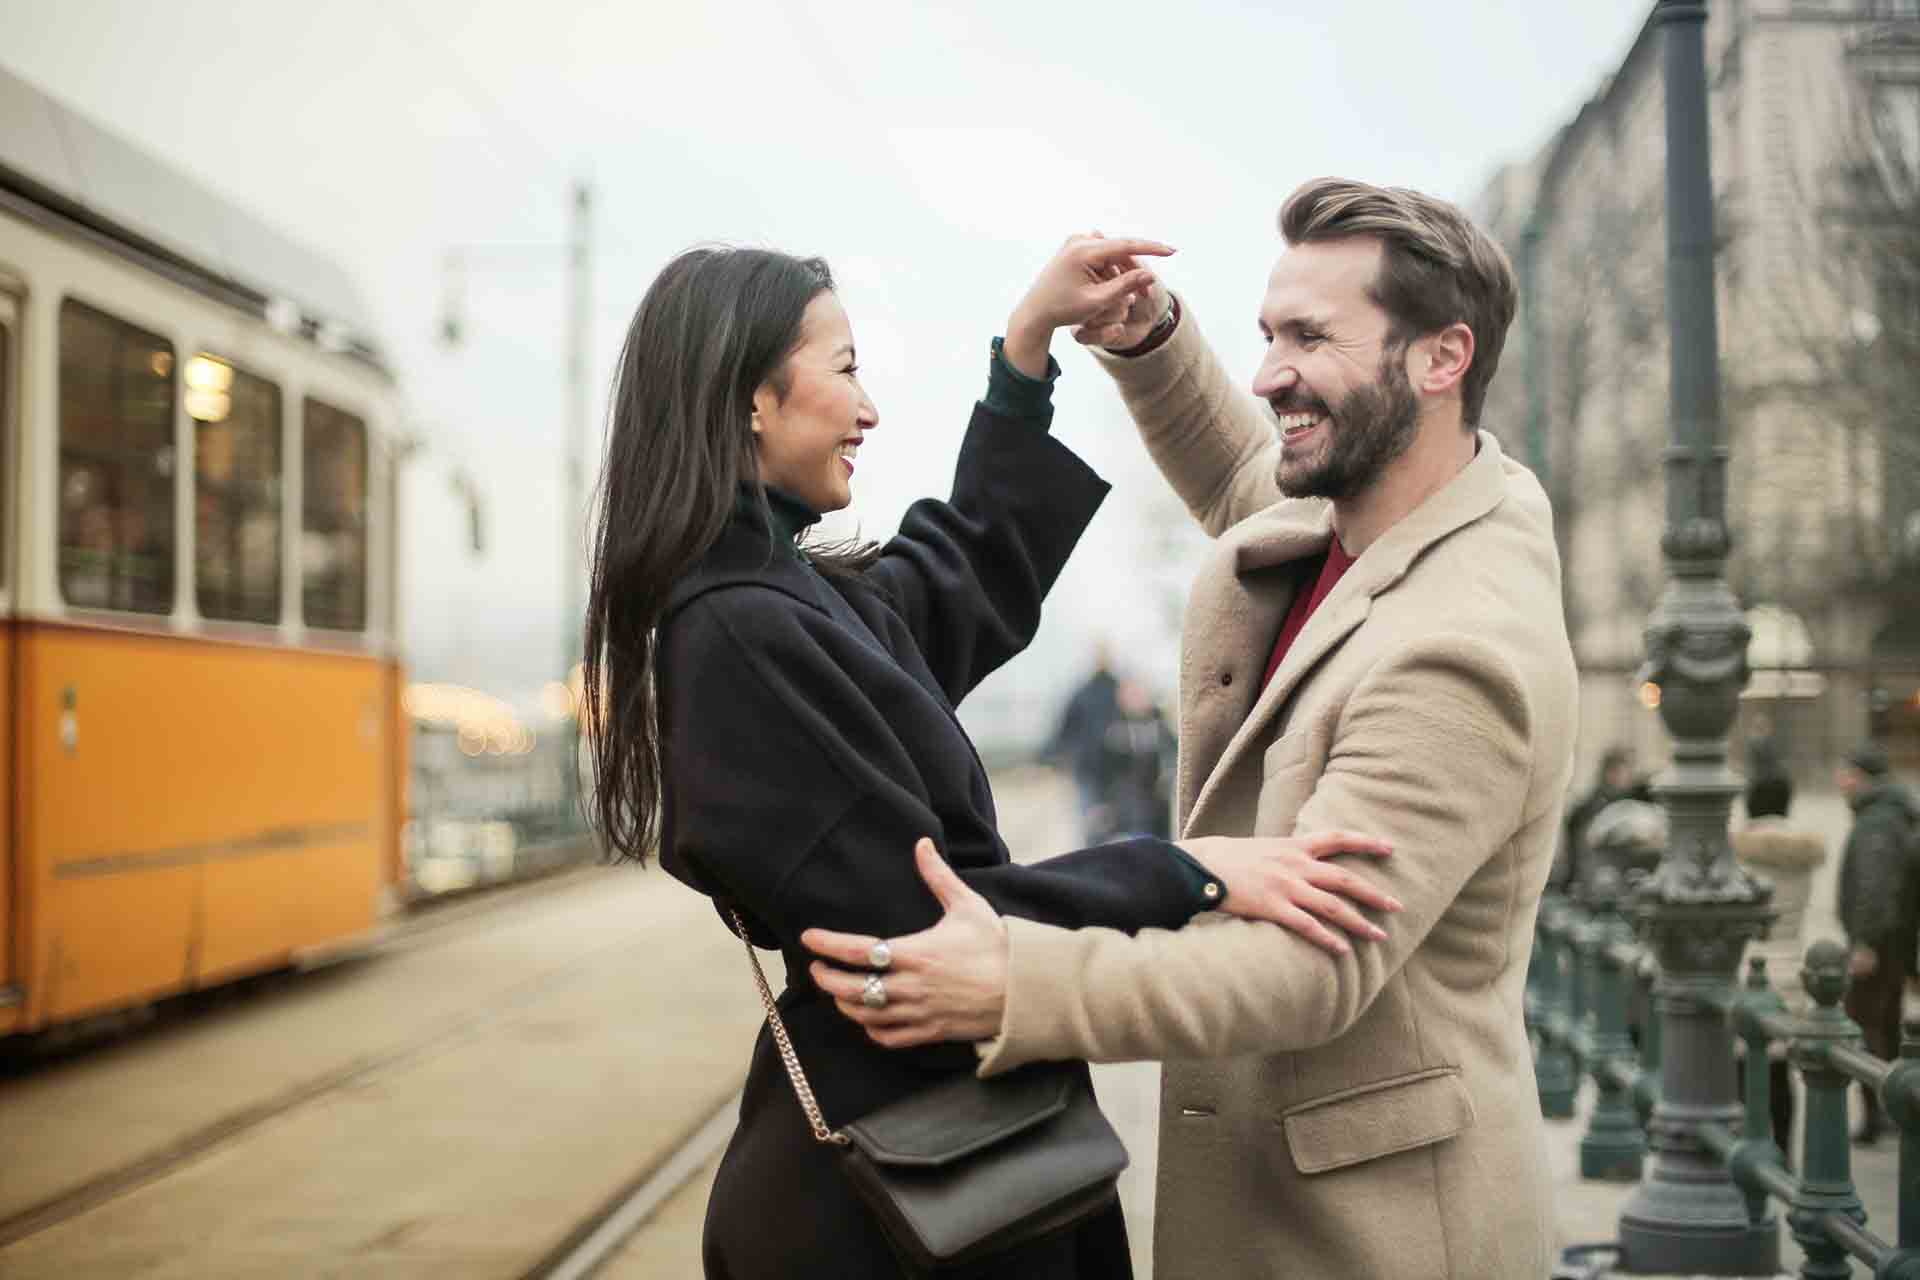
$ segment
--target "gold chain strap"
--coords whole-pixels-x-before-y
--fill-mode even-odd
[[[737,910],[729,907],[728,911],[738,935],[745,945],[758,989],[764,1004],[770,1029],[798,1100],[818,1142],[847,1146],[851,1140],[843,1133],[830,1130],[800,1064],[777,1008],[768,983],[749,937],[747,928]]]

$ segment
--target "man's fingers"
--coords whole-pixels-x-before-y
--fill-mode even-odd
[[[856,967],[866,967],[871,949],[879,939],[869,936],[848,934],[814,928],[802,932],[801,939],[803,946],[816,954],[845,965]]]
[[[930,838],[923,837],[915,846],[916,862],[921,876],[944,911],[951,911],[955,906],[977,900],[979,896],[958,876],[941,856]]]
[[[842,970],[815,960],[808,969],[817,987],[837,1000],[859,1002],[871,974],[867,972]],[[891,969],[880,975],[883,989],[887,996],[887,1008],[915,1005],[925,994],[925,976]]]
[[[1345,955],[1351,953],[1351,946],[1345,938],[1335,933],[1306,911],[1296,906],[1291,906],[1280,913],[1277,923],[1325,950],[1337,955]]]
[[[1308,882],[1319,888],[1384,912],[1397,912],[1405,909],[1400,901],[1365,877],[1335,865],[1321,864],[1309,870],[1306,875]]]
[[[1144,291],[1151,286],[1153,279],[1152,273],[1144,268],[1126,274],[1089,289],[1089,296],[1099,310],[1104,310],[1122,303],[1128,294],[1138,291]]]
[[[1377,941],[1386,940],[1386,933],[1363,916],[1345,899],[1309,885],[1303,887],[1295,900],[1297,904],[1311,911],[1326,921],[1337,926],[1351,936]]]
[[[1344,853],[1360,853],[1381,856],[1392,855],[1393,849],[1391,842],[1381,838],[1344,831],[1315,833],[1304,840],[1305,851],[1315,858],[1323,858]]]

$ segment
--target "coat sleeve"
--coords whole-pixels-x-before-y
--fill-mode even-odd
[[[1186,300],[1181,298],[1181,318],[1172,336],[1156,350],[1140,357],[1120,357],[1093,347],[1094,355],[1114,379],[1156,465],[1207,533],[1216,537],[1244,519],[1265,509],[1281,499],[1275,472],[1279,445],[1276,431],[1252,393],[1234,386],[1198,327]]]
[[[1045,423],[1006,417],[978,404],[958,458],[950,499],[921,501],[909,509],[898,532],[866,575],[904,620],[933,675],[955,705],[985,677],[1025,647],[1038,627],[1041,605],[1110,487],[1045,429]]]
[[[1351,1028],[1418,947],[1475,871],[1522,828],[1532,758],[1528,701],[1510,666],[1481,641],[1458,635],[1431,638],[1385,663],[1361,683],[1343,711],[1329,763],[1300,814],[1297,833],[1342,829],[1386,836],[1396,849],[1389,859],[1363,861],[1363,870],[1405,906],[1381,922],[1389,937],[1336,957],[1269,923],[1209,917],[1179,932],[1146,931],[1133,938],[1102,930],[1069,931],[1009,920],[1010,968],[1003,1032],[986,1050],[980,1072],[994,1074],[1033,1060],[1079,1058],[1097,1061],[1213,1057],[1298,1050],[1327,1043]],[[1528,820],[1555,822],[1551,809]]]
[[[909,754],[885,712],[831,646],[838,624],[774,592],[742,587],[708,594],[677,618],[665,667],[664,720],[668,735],[669,817],[661,858],[670,871],[753,918],[757,943],[792,949],[809,926],[893,936],[929,927],[941,913],[914,864],[913,846],[924,835],[946,848],[943,827]],[[1178,926],[1212,904],[1190,862],[1161,840],[1134,840],[1068,854],[1032,865],[954,866],[959,875],[1008,915],[1075,926],[1097,924],[1123,930]]]

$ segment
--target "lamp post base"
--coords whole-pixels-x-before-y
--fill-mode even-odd
[[[1674,1172],[1657,1168],[1629,1200],[1619,1222],[1620,1272],[1627,1275],[1648,1273],[1735,1277],[1776,1277],[1782,1272],[1779,1221],[1771,1206],[1758,1224],[1749,1220],[1746,1200],[1725,1178],[1724,1171],[1697,1181],[1662,1176]]]

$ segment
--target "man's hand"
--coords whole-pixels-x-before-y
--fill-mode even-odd
[[[1877,953],[1873,948],[1862,945],[1855,945],[1851,953],[1849,963],[1849,974],[1855,978],[1868,977],[1875,973],[1878,967]]]
[[[1337,955],[1351,951],[1349,940],[1329,924],[1357,938],[1382,941],[1388,934],[1359,913],[1354,903],[1390,913],[1402,910],[1401,902],[1348,868],[1322,861],[1336,854],[1353,853],[1384,857],[1392,854],[1392,846],[1384,840],[1348,832],[1327,832],[1299,837],[1204,837],[1181,841],[1181,847],[1227,885],[1222,909],[1229,914],[1272,922]]]
[[[886,997],[885,1005],[873,1008],[862,1001],[869,975],[869,958],[879,938],[812,929],[803,932],[801,942],[812,952],[849,968],[841,968],[815,961],[809,968],[816,985],[833,997],[840,1012],[864,1027],[870,1038],[884,1047],[902,1048],[949,1040],[976,1041],[999,1035],[1004,1008],[1008,965],[1006,928],[994,908],[948,868],[930,839],[922,838],[914,848],[919,872],[945,912],[940,922],[920,933],[887,940],[892,960],[880,974]]]
[[[1164,284],[1155,277],[1145,291],[1131,294],[1123,301],[1077,326],[1073,331],[1074,340],[1084,346],[1099,346],[1112,351],[1124,351],[1143,343],[1171,304],[1171,294]],[[1109,269],[1116,274],[1138,267],[1137,262],[1129,258],[1115,263]]]
[[[1156,241],[1140,239],[1108,239],[1096,234],[1070,237],[1040,272],[1009,318],[1002,352],[1016,370],[1036,378],[1044,376],[1051,335],[1057,328],[1107,322],[1126,315],[1129,302],[1147,291],[1155,280],[1151,272],[1137,263],[1138,256],[1168,256],[1175,250]]]

